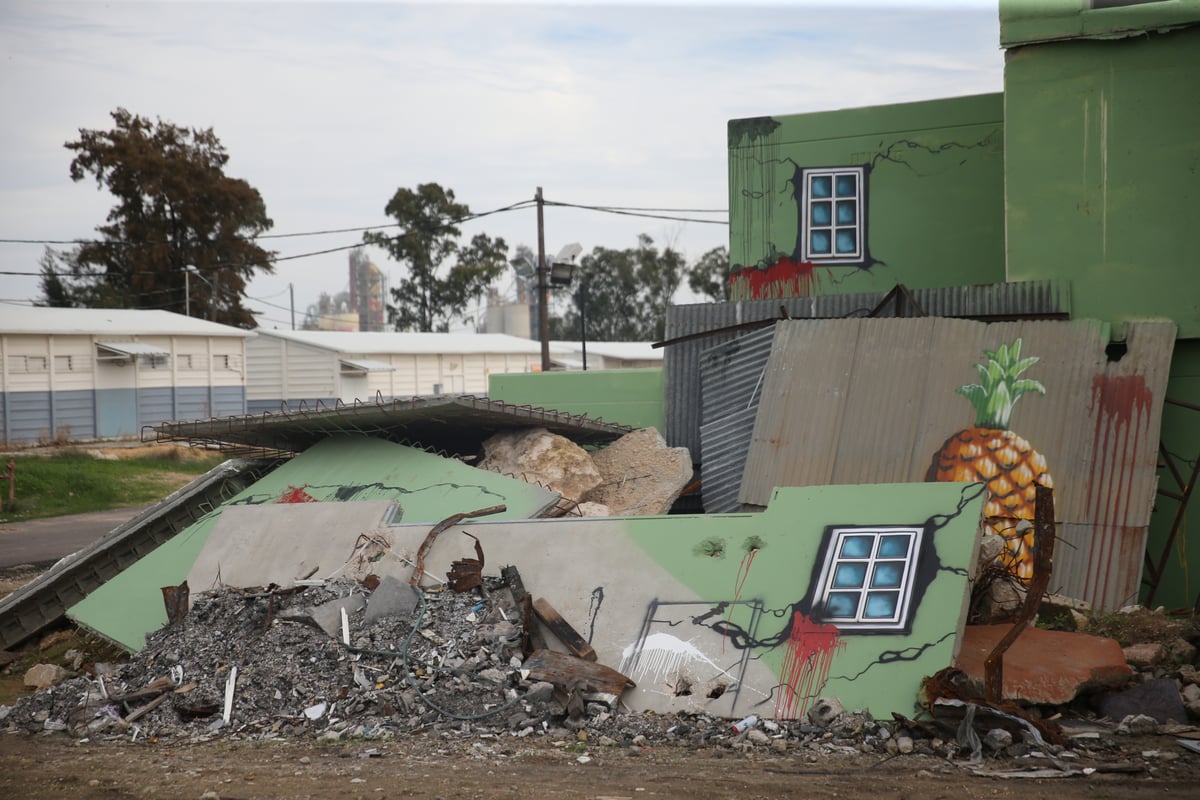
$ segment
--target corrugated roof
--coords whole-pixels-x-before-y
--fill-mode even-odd
[[[102,334],[107,336],[118,335],[185,335],[253,337],[255,332],[161,310],[116,309],[38,308],[8,308],[0,317],[0,333],[27,334]]]
[[[975,418],[969,402],[954,390],[979,379],[973,367],[987,351],[1021,338],[1023,357],[1035,356],[1040,360],[1023,376],[1044,383],[1046,395],[1027,394],[1017,406],[1009,426],[1045,458],[1056,492],[1056,515],[1062,523],[1088,528],[1086,553],[1059,558],[1055,577],[1068,593],[1104,609],[1127,602],[1139,585],[1144,541],[1156,487],[1156,458],[1162,406],[1176,329],[1171,322],[1128,323],[1125,353],[1119,361],[1108,360],[1108,325],[1094,321],[985,323],[941,318],[916,319],[791,320],[778,323],[739,497],[741,503],[765,507],[774,487],[837,484],[897,483],[926,480],[934,458],[953,435],[972,426]]]
[[[483,353],[540,355],[540,343],[532,340],[498,333],[430,333],[311,331],[272,330],[261,329],[257,332],[263,336],[280,338],[343,354],[470,354]]]
[[[688,447],[696,458],[700,453],[701,383],[699,360],[701,351],[749,332],[750,328],[736,330],[731,327],[781,318],[781,308],[790,318],[837,318],[865,316],[878,306],[888,293],[880,292],[672,306],[668,308],[666,334],[667,342],[686,336],[699,337],[664,346],[665,437],[670,445]],[[1071,312],[1070,283],[1059,281],[1029,281],[997,284],[909,290],[924,312],[931,316],[983,317],[997,319],[1025,316],[1062,316]],[[896,305],[889,304],[880,310],[880,317],[896,316]],[[905,316],[917,316],[916,312],[909,307]]]
[[[136,356],[140,355],[161,356],[170,356],[170,351],[153,345],[135,342],[95,342],[97,348],[120,356]]]
[[[341,365],[345,370],[355,372],[390,371],[395,371],[395,366],[388,362],[364,359],[343,358],[339,360]]]
[[[195,445],[215,446],[236,453],[297,453],[332,435],[344,433],[368,434],[383,439],[458,455],[475,455],[481,450],[482,442],[499,431],[517,428],[543,427],[581,444],[601,444],[611,442],[634,429],[577,415],[526,405],[514,405],[472,396],[441,396],[388,400],[383,402],[308,406],[302,403],[299,410],[205,420],[170,422],[145,430],[142,438],[154,437],[157,441],[185,441]]]
[[[773,328],[765,328],[705,350],[700,354],[700,370],[703,384],[701,436],[702,492],[703,507],[708,514],[740,511],[738,496],[768,361],[774,337]]]
[[[646,360],[661,361],[663,357],[663,350],[659,348],[654,348],[652,342],[600,342],[586,341],[586,349],[589,356],[596,355],[606,358],[625,360]],[[582,353],[583,345],[580,341],[558,340],[550,341],[551,351],[557,353]]]

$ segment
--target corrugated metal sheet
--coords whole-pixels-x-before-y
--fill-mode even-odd
[[[1041,359],[1024,376],[1044,383],[1046,395],[1027,394],[1017,406],[1010,427],[1045,457],[1055,485],[1057,518],[1065,525],[1067,545],[1057,558],[1056,581],[1064,592],[1107,609],[1126,602],[1136,592],[1142,564],[1142,550],[1156,486],[1156,457],[1162,407],[1176,328],[1171,322],[1128,323],[1125,355],[1117,362],[1107,358],[1108,326],[1095,321],[986,323],[932,317],[919,319],[794,320],[778,323],[739,498],[744,505],[765,506],[774,487],[924,481],[934,458],[950,436],[974,424],[970,403],[954,389],[979,379],[971,366],[983,360],[983,352],[1021,338],[1023,355]]]
[[[703,351],[700,355],[700,372],[704,390],[702,399],[701,448],[703,508],[708,513],[735,512],[739,510],[738,496],[747,452],[753,431],[763,381],[774,337],[773,328],[765,328]]]
[[[781,318],[781,307],[791,318],[836,318],[865,316],[885,298],[886,291],[853,294],[672,306],[667,313],[666,340],[670,340],[756,321]],[[999,284],[911,290],[911,294],[928,316],[992,317],[1069,314],[1071,306],[1069,282],[1030,281]],[[666,346],[664,355],[665,437],[670,445],[688,447],[696,461],[701,451],[701,380],[699,360],[701,351],[745,334],[747,330],[722,332]],[[895,316],[895,307],[891,304],[881,311],[881,316]]]

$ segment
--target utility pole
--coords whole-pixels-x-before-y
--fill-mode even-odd
[[[291,316],[291,329],[295,331],[295,316],[294,293],[294,289],[293,284],[289,283],[290,306]]]
[[[186,265],[184,269],[185,275],[185,315],[190,317],[190,271]]]
[[[544,204],[542,187],[538,186],[535,197],[537,205],[537,232],[538,262],[537,266],[538,290],[539,337],[541,345],[541,372],[550,372],[548,305],[548,269],[545,253],[544,220]]]

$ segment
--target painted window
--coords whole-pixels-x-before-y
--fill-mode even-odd
[[[7,362],[9,373],[43,373],[48,371],[48,358],[45,356],[9,356]]]
[[[217,354],[212,356],[213,369],[217,371],[227,371],[240,372],[242,368],[242,359],[240,354]]]
[[[57,355],[54,357],[55,373],[62,373],[74,371],[75,367],[75,363],[72,355]]]
[[[862,263],[865,259],[864,172],[862,167],[804,169],[802,235],[804,260],[817,264]]]
[[[923,530],[915,527],[878,527],[866,528],[834,528],[827,544],[814,604],[822,621],[849,630],[902,630],[908,627],[911,595]]]

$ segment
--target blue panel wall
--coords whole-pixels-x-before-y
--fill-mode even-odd
[[[207,419],[213,416],[210,399],[210,388],[206,386],[198,387],[180,387],[175,390],[175,420]]]
[[[174,419],[174,391],[172,387],[150,387],[137,390],[137,412],[139,428],[146,425],[154,425]]]
[[[213,386],[212,391],[212,403],[213,409],[212,416],[219,417],[243,415],[246,411],[245,390],[243,386]]]
[[[7,441],[15,443],[31,443],[43,439],[49,439],[53,436],[49,400],[51,394],[47,391],[6,393],[4,405],[4,434]]]
[[[96,390],[96,399],[97,437],[104,438],[139,435],[137,396],[133,388],[121,389]]]
[[[53,396],[53,421],[55,433],[64,435],[72,441],[95,439],[95,417],[94,392],[90,390],[56,391]]]

